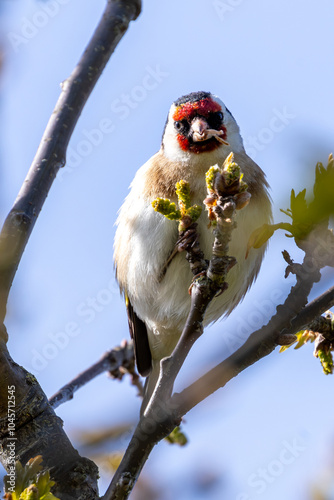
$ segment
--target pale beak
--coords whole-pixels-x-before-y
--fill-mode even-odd
[[[222,144],[228,145],[230,144],[221,137],[225,132],[209,128],[207,121],[203,118],[197,117],[199,118],[195,118],[191,124],[191,128],[193,132],[192,134],[192,138],[194,142],[199,142],[207,140],[213,137]]]
[[[195,118],[191,124],[191,128],[193,132],[192,137],[194,142],[203,141],[209,138],[207,133],[208,129],[209,128],[206,120],[202,118]]]

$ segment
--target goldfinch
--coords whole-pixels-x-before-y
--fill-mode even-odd
[[[237,263],[227,275],[228,289],[213,300],[206,311],[204,326],[218,320],[222,315],[230,313],[242,299],[258,274],[265,249],[251,249],[246,260],[247,242],[252,232],[261,225],[271,221],[271,204],[265,175],[259,166],[246,154],[238,126],[232,114],[218,97],[208,92],[201,91],[188,94],[177,99],[170,108],[163,135],[160,150],[147,161],[137,172],[131,184],[130,191],[119,212],[114,248],[114,258],[117,281],[126,298],[130,332],[134,342],[136,363],[140,374],[148,377],[144,402],[144,408],[158,379],[160,360],[171,354],[180,336],[190,309],[189,287],[193,277],[184,253],[174,252],[178,236],[178,222],[169,220],[152,208],[152,201],[159,197],[176,202],[175,184],[182,179],[190,183],[192,203],[202,205],[207,195],[205,175],[210,166],[217,164],[221,166],[228,155],[232,152],[244,175],[243,179],[247,184],[251,197],[248,206],[236,214],[237,226],[232,235],[229,247],[229,254],[237,259]],[[198,221],[199,242],[206,259],[210,259],[213,241],[212,231],[208,226],[207,214],[204,209]]]

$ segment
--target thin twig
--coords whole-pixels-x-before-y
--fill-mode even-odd
[[[173,396],[172,403],[174,410],[175,418],[180,418],[202,401],[244,370],[272,352],[278,346],[280,334],[294,333],[300,329],[307,315],[301,313],[298,321],[298,310],[302,309],[306,310],[307,298],[313,286],[320,278],[320,269],[310,255],[305,255],[303,263],[300,267],[300,273],[297,277],[297,283],[291,290],[283,305],[278,306],[276,314],[271,318],[268,324],[251,334],[245,343],[233,354],[180,393]],[[310,258],[314,262],[310,273]],[[332,301],[332,296],[328,295],[328,304]],[[314,310],[314,302],[310,307]],[[324,307],[324,300],[320,302]]]
[[[108,371],[116,378],[120,378],[119,371],[122,366],[127,370],[127,368],[134,364],[134,355],[132,342],[123,342],[121,346],[115,348],[105,353],[99,361],[80,374],[54,394],[49,400],[50,404],[54,409],[73,398],[75,392],[103,372]]]
[[[215,200],[214,204],[206,198],[204,202],[212,212],[213,220],[213,232],[214,240],[212,250],[212,256],[207,267],[198,243],[194,247],[195,251],[188,250],[187,258],[193,273],[196,268],[193,263],[199,261],[201,269],[207,268],[200,277],[195,277],[191,289],[191,302],[190,311],[180,338],[171,356],[162,359],[160,363],[160,376],[150,401],[145,409],[145,413],[150,411],[155,399],[167,401],[171,396],[175,380],[189,352],[193,345],[203,333],[203,321],[206,310],[213,298],[219,293],[223,293],[228,286],[226,281],[228,272],[236,263],[236,259],[228,254],[231,237],[237,226],[236,215],[238,208],[238,198],[241,192],[245,194],[245,187],[241,181],[242,175],[240,169],[234,162],[234,157],[232,153],[225,160],[221,169],[215,170],[211,184],[207,183],[208,191]],[[239,209],[247,207],[250,196],[248,192],[247,201]],[[236,166],[236,170],[231,170],[231,166]]]
[[[311,321],[317,316],[321,315],[329,309],[334,306],[334,285],[321,295],[308,304],[291,322],[291,326],[289,330],[293,333],[297,332],[308,326]]]

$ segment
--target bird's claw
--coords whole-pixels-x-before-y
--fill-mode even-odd
[[[198,241],[198,236],[197,231],[195,228],[191,228],[186,230],[182,236],[180,236],[176,243],[176,246],[178,250],[178,252],[188,251],[194,248],[194,247]]]

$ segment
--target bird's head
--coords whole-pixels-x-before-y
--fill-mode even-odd
[[[178,161],[186,160],[196,155],[213,152],[219,150],[226,155],[232,150],[236,152],[243,150],[243,145],[238,126],[232,115],[219,98],[211,93],[210,92],[195,92],[181,97],[172,104],[168,116],[162,140],[162,147],[166,156],[171,160]]]

